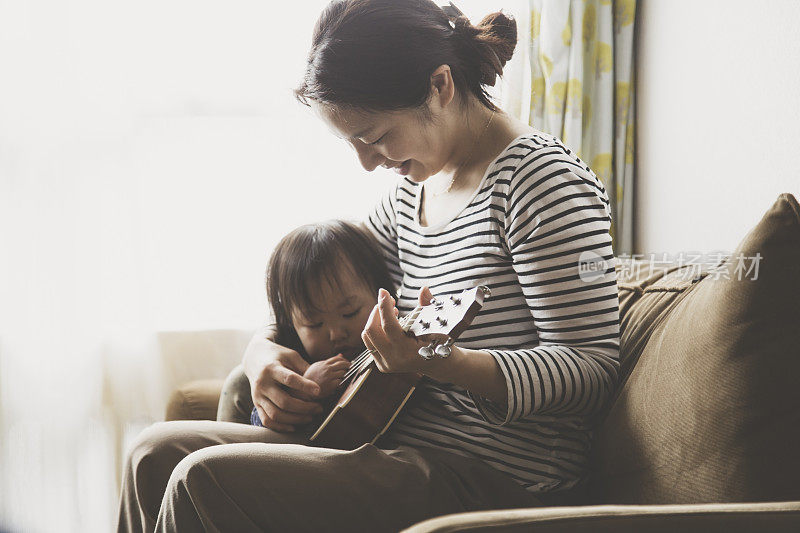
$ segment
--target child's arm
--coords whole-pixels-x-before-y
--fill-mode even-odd
[[[333,357],[312,363],[304,373],[304,377],[313,381],[319,385],[321,391],[317,398],[324,398],[333,394],[338,386],[341,382],[345,374],[350,367],[350,362],[340,354]]]

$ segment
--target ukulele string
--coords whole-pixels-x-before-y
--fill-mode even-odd
[[[367,349],[352,360],[350,369],[346,373],[342,379],[342,385],[354,376],[360,374],[364,370],[374,361],[374,357],[372,357],[372,350]],[[410,313],[400,319],[400,324],[403,331],[407,331],[409,326],[413,321],[421,308],[417,307]]]
[[[369,364],[369,358],[370,354],[369,350],[365,350],[365,351],[355,358],[353,360],[350,367],[344,376],[341,382],[345,382],[350,379],[353,375],[358,373],[360,369],[364,367],[364,363]]]

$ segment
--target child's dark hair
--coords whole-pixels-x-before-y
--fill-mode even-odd
[[[311,100],[337,107],[343,106],[362,110],[379,111],[418,108],[427,102],[431,90],[430,76],[439,65],[449,65],[457,91],[463,95],[471,93],[487,108],[497,111],[484,87],[494,85],[505,64],[512,56],[517,40],[516,20],[500,12],[488,15],[475,27],[465,16],[450,16],[431,0],[334,0],[324,9],[315,26],[304,79],[294,95],[307,106]]]
[[[267,296],[278,330],[278,338],[281,343],[298,351],[305,357],[304,351],[292,323],[291,313],[295,309],[306,315],[316,310],[314,304],[313,293],[322,281],[334,287],[341,285],[343,266],[349,266],[356,278],[364,281],[377,297],[378,289],[383,288],[394,294],[395,287],[377,242],[367,230],[346,221],[331,220],[326,222],[304,225],[287,234],[274,249],[268,264],[266,279]]]

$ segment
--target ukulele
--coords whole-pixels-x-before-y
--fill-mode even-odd
[[[366,350],[351,361],[351,366],[336,391],[341,393],[322,423],[309,439],[309,445],[347,450],[352,450],[366,443],[373,443],[385,433],[410,398],[422,376],[418,373],[383,373],[379,371],[370,350]],[[435,335],[440,337],[419,349],[419,354],[424,359],[431,359],[435,354],[443,358],[450,355],[452,344],[468,327],[480,310],[484,300],[490,294],[489,287],[479,286],[440,301],[435,299],[427,306],[419,306],[399,321],[403,331],[414,336]],[[446,338],[442,343],[441,336]]]

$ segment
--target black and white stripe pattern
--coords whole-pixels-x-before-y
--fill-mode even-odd
[[[435,295],[447,296],[482,283],[490,287],[493,294],[458,344],[466,348],[485,350],[495,358],[507,381],[508,405],[506,409],[453,385],[425,379],[387,434],[388,441],[422,447],[439,447],[479,459],[506,473],[531,491],[561,490],[573,486],[584,475],[587,464],[592,418],[611,396],[617,379],[619,343],[619,318],[616,279],[610,234],[610,211],[606,191],[594,173],[555,137],[536,132],[515,139],[489,168],[471,203],[453,220],[436,227],[418,225],[419,185],[403,179],[369,217],[368,226],[376,236],[401,291],[397,306],[403,314],[414,308],[421,286],[429,286]],[[585,253],[607,264],[593,277],[579,275],[578,262]]]

